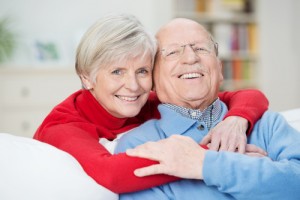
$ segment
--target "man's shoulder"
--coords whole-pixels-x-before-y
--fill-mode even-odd
[[[158,127],[159,120],[157,119],[152,119],[147,121],[141,125],[131,130],[126,134],[124,135],[127,137],[139,137],[152,136],[148,134],[154,133],[153,134],[158,130],[157,126]]]
[[[276,134],[277,131],[283,129],[288,126],[289,126],[288,123],[283,116],[283,115],[278,112],[276,112],[268,110],[263,114],[261,118],[255,125],[252,133],[251,134],[251,135],[255,133],[262,134],[265,136],[268,135],[271,137],[271,135]]]
[[[149,141],[156,141],[160,139],[158,134],[159,130],[157,127],[157,124],[159,120],[154,119],[146,122],[138,127],[135,128],[130,131],[122,136],[117,144],[116,153],[123,152],[127,149],[136,147],[137,146],[141,144],[145,143]]]
[[[273,111],[269,110],[267,110],[262,116],[260,120],[258,121],[265,123],[278,123],[280,121],[284,120],[284,119],[283,115],[278,112]]]

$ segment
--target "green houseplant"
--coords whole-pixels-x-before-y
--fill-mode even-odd
[[[7,18],[2,18],[4,19],[0,19],[0,63],[6,60],[11,57],[13,53],[16,46],[15,34],[11,31],[9,26],[10,20]]]

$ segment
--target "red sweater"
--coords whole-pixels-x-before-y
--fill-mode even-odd
[[[45,119],[34,135],[35,139],[48,143],[56,147],[69,153],[77,159],[88,175],[101,185],[117,193],[131,192],[148,188],[176,180],[179,178],[165,175],[158,175],[139,178],[132,173],[135,169],[153,164],[156,162],[145,159],[130,157],[125,154],[111,155],[99,142],[99,138],[115,139],[117,135],[138,126],[147,120],[153,118],[160,118],[159,114],[157,110],[158,100],[155,93],[151,93],[149,99],[139,115],[133,118],[124,118],[122,119],[111,116],[96,100],[88,90],[81,90],[74,93],[61,103],[55,107]],[[251,130],[254,124],[261,116],[268,106],[268,102],[265,96],[260,92],[256,90],[244,90],[244,92],[228,92],[220,93],[219,97],[228,105],[230,109],[227,116],[234,115],[241,116],[249,120]]]

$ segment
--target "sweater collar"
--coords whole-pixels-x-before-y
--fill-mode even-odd
[[[90,91],[86,90],[82,90],[82,94],[78,96],[75,101],[76,106],[80,112],[81,116],[82,115],[88,120],[94,124],[103,126],[111,130],[117,130],[122,128],[126,122],[128,118],[118,118],[113,116],[104,109],[90,92]]]

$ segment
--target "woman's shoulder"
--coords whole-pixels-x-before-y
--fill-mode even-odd
[[[137,116],[140,120],[144,121],[155,118],[160,118],[160,115],[157,108],[160,103],[157,96],[155,92],[150,92],[149,97],[147,101],[141,110],[138,116]]]
[[[149,95],[148,101],[150,102],[154,102],[159,103],[159,102],[156,92],[152,91],[151,91]]]

